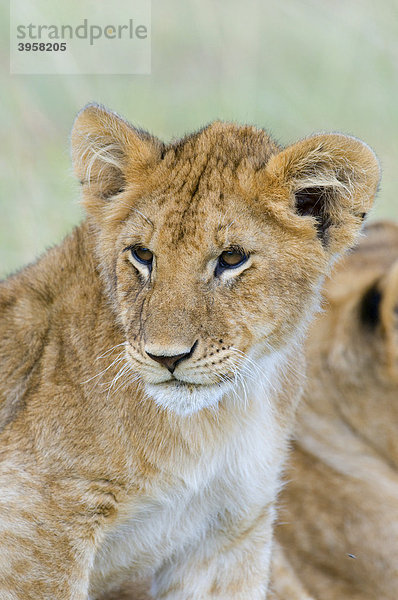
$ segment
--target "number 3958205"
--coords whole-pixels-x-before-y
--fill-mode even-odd
[[[32,43],[28,42],[22,43],[22,42],[18,44],[18,51],[31,51],[35,52],[39,51],[41,52],[46,51],[44,52],[55,51],[66,51],[66,42],[59,43],[45,42],[38,43],[36,42]]]

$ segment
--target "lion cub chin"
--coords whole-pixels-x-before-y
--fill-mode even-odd
[[[94,600],[116,592],[127,580],[151,577],[153,598],[181,600],[208,598],[250,600],[266,598],[276,496],[287,444],[304,378],[302,339],[319,302],[319,289],[331,263],[354,242],[377,188],[380,168],[372,151],[362,142],[340,134],[316,135],[282,150],[259,128],[216,122],[176,142],[165,144],[98,105],[89,105],[77,116],[72,133],[72,156],[88,217],[61,245],[48,251],[41,259],[0,284],[0,521],[0,597],[15,600]]]

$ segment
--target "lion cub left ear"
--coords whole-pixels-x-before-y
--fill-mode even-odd
[[[162,142],[144,131],[135,128],[116,114],[97,104],[89,104],[78,114],[74,123],[71,135],[71,147],[74,170],[83,187],[83,203],[89,213],[99,214],[112,197],[123,191],[127,184],[137,182],[145,173],[149,166],[160,160],[163,146]]]
[[[374,152],[364,143],[358,139],[340,134],[325,134],[314,136],[294,144],[271,158],[266,168],[271,190],[279,189],[279,193],[288,194],[292,208],[297,215],[312,218],[312,224],[318,237],[326,250],[333,254],[339,252],[352,245],[365,217],[372,205],[380,177],[380,167]]]

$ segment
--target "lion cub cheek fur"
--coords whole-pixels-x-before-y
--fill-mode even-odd
[[[47,252],[39,261],[0,284],[0,482],[1,486],[0,597],[15,600],[95,600],[137,578],[152,577],[152,595],[165,599],[262,599],[266,596],[276,495],[304,372],[302,339],[319,302],[319,289],[329,266],[355,239],[378,185],[379,171],[373,152],[362,142],[339,134],[315,136],[281,150],[262,129],[217,122],[168,146],[102,108],[91,104],[78,115],[72,133],[72,150],[75,172],[82,184],[87,218],[61,245]],[[232,269],[219,260],[224,252],[237,260]]]

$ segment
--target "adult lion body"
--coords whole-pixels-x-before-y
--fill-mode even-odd
[[[297,433],[287,477],[288,482],[281,501],[283,509],[277,535],[296,574],[308,591],[321,600],[396,600],[398,585],[398,249],[398,226],[391,223],[376,223],[366,228],[366,235],[353,252],[346,256],[326,286],[325,310],[314,322],[307,342],[308,374],[305,398],[299,412]]]
[[[71,138],[75,172],[82,182],[87,218],[61,245],[0,285],[0,488],[0,597],[12,600],[94,600],[121,587],[127,580],[150,575],[155,598],[186,600],[204,598],[263,600],[267,591],[276,495],[296,407],[301,392],[303,363],[302,340],[319,300],[321,282],[332,261],[353,242],[375,194],[379,175],[378,163],[370,149],[359,141],[339,134],[315,136],[281,151],[261,129],[217,123],[168,146],[98,106],[90,106],[77,117]]]

